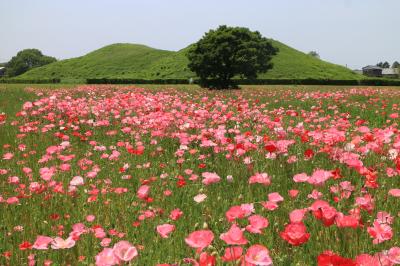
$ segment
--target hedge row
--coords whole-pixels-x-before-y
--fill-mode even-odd
[[[400,80],[384,79],[373,79],[351,80],[340,80],[318,79],[264,79],[248,80],[242,79],[240,80],[236,80],[236,83],[240,85],[344,85],[355,86],[359,85],[370,86],[400,86]],[[187,79],[155,79],[151,80],[141,79],[118,79],[99,78],[95,79],[87,79],[87,84],[188,84],[191,82]],[[194,80],[193,84],[194,83],[198,84],[198,80]]]
[[[372,86],[400,86],[400,80],[382,79],[372,79],[350,80],[341,80],[319,79],[259,79],[255,80],[239,80],[237,84],[246,85],[294,85],[351,85],[355,86],[359,85]]]
[[[116,79],[110,78],[95,78],[91,79],[87,79],[86,82],[88,84],[188,84],[190,83],[188,79],[151,79],[153,80],[145,79],[122,79],[114,78]]]
[[[342,85],[355,86],[359,85],[368,86],[400,86],[400,80],[390,79],[372,79],[350,80],[340,80],[318,79],[261,79],[251,80],[239,79],[235,82],[240,85]],[[99,78],[94,79],[87,79],[86,84],[191,84],[190,80],[186,79],[154,79],[150,80],[146,79],[119,79]],[[61,83],[60,79],[4,79],[0,79],[0,83],[14,83],[37,84],[44,84]],[[193,80],[193,83],[198,83],[198,80]]]
[[[0,83],[15,83],[32,84],[52,84],[59,83],[62,81],[59,79],[14,79],[2,78],[4,79],[0,79]]]

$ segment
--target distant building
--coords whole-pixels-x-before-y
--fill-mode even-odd
[[[382,71],[383,69],[381,67],[369,65],[370,66],[363,67],[362,70],[363,74],[367,76],[374,77],[382,77]]]
[[[384,68],[382,71],[382,76],[388,78],[399,78],[399,69],[397,68]]]
[[[4,76],[5,74],[5,69],[6,71],[5,67],[0,67],[0,77]]]

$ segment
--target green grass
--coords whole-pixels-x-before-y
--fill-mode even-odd
[[[188,61],[185,55],[188,48],[175,52],[156,49],[141,45],[133,44],[114,44],[102,48],[81,57],[59,61],[39,68],[34,69],[18,77],[22,79],[35,79],[60,78],[64,81],[75,80],[83,80],[87,78],[127,78],[150,79],[185,78],[196,77],[187,67]],[[259,75],[260,78],[276,78],[299,79],[311,78],[318,79],[359,79],[363,77],[344,67],[326,62],[303,53],[273,39],[273,45],[281,51],[273,58],[274,68],[268,72]]]

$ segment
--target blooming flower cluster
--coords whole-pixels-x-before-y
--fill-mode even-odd
[[[14,104],[20,109],[15,113],[0,113],[0,212],[2,216],[0,258],[1,265],[133,265],[236,265],[384,265],[400,265],[399,229],[400,165],[399,92],[391,89],[256,89],[222,93],[204,91],[168,89],[154,90],[129,87],[97,86],[81,86],[73,89],[27,89],[31,100]]]

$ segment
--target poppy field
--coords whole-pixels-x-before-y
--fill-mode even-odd
[[[191,88],[144,88],[129,86],[83,85],[69,88],[44,88],[36,87],[0,88],[0,265],[198,265],[202,266],[223,265],[354,265],[400,265],[400,92],[398,88],[268,87],[248,87],[241,90],[223,91],[210,91]]]

